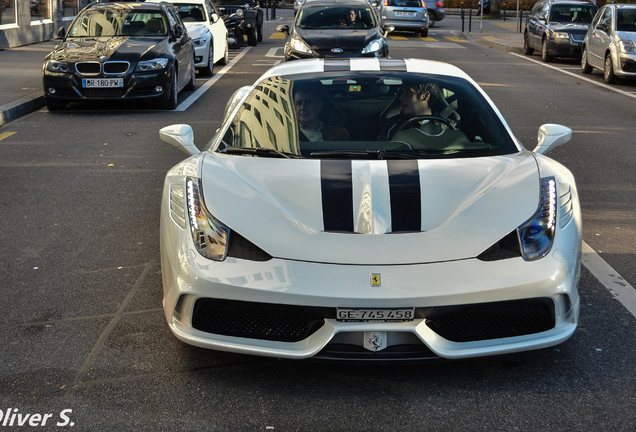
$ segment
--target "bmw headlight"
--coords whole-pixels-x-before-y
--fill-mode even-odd
[[[226,258],[228,249],[230,232],[229,228],[212,216],[208,211],[205,205],[202,192],[200,179],[188,177],[186,180],[186,189],[187,211],[192,238],[197,251],[206,258],[216,261],[222,261]]]
[[[362,54],[371,53],[379,51],[382,47],[382,41],[381,39],[377,39],[372,41],[362,50]]]
[[[298,38],[292,38],[290,42],[291,46],[291,48],[295,51],[311,54],[312,52],[311,48],[302,40]]]
[[[636,53],[636,46],[634,42],[630,40],[618,40],[618,45],[621,51],[625,53]]]
[[[69,71],[69,67],[68,63],[64,62],[60,62],[52,60],[49,60],[46,66],[47,71],[65,73]]]
[[[203,47],[205,46],[207,42],[207,38],[206,37],[202,37],[200,38],[194,39],[192,42],[195,47]]]
[[[158,58],[150,60],[144,61],[140,61],[136,67],[136,71],[143,71],[141,72],[160,70],[166,68],[168,63],[168,59],[164,58]]]
[[[540,203],[537,212],[526,222],[517,229],[523,258],[527,261],[537,260],[547,255],[551,248],[554,240],[557,208],[557,199],[556,182],[554,176],[540,179]]]
[[[557,39],[568,39],[569,37],[569,33],[565,32],[559,32],[555,31],[554,33],[553,31],[553,37]]]

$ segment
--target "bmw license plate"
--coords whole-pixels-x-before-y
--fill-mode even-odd
[[[391,308],[379,309],[357,308],[337,308],[337,321],[353,322],[376,321],[391,322],[412,321],[415,317],[414,312],[414,308]]]
[[[123,88],[123,78],[82,78],[82,88]]]

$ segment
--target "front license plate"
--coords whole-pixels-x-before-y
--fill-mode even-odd
[[[82,78],[82,88],[123,88],[123,78]]]
[[[337,320],[340,321],[351,322],[374,321],[394,322],[411,321],[414,319],[414,308],[389,308],[383,309],[351,308],[337,308]]]

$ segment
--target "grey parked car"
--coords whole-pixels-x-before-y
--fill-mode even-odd
[[[397,30],[413,31],[417,35],[424,37],[428,37],[429,17],[424,0],[385,0],[381,3],[380,10],[382,25],[392,25]]]
[[[592,21],[592,25],[587,33],[583,43],[581,65],[582,73],[589,74],[595,68],[603,71],[604,82],[610,83],[615,81],[616,77],[636,77],[636,5],[624,4],[607,4],[601,8]]]

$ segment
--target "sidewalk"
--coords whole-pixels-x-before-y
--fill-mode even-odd
[[[60,41],[47,41],[44,42],[0,51],[0,75],[3,81],[0,91],[0,126],[43,107],[44,103],[41,74],[42,60]],[[471,31],[468,31],[469,27],[468,14],[466,10],[463,33],[461,33],[461,21],[457,29],[463,37],[469,40],[481,43],[501,50],[513,52],[523,52],[523,35],[518,30],[518,23],[515,18],[513,11],[506,21],[499,19],[484,19],[481,31],[479,17],[472,16]],[[459,15],[459,10],[447,10],[447,15]]]

